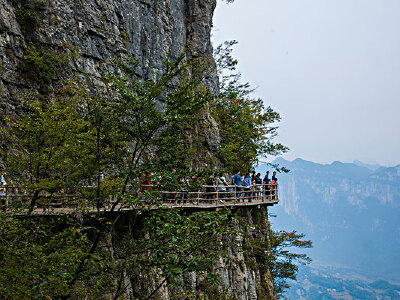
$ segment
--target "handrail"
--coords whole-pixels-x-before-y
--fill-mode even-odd
[[[157,190],[159,194],[157,199],[163,201],[163,205],[167,206],[182,207],[208,207],[231,206],[268,203],[273,204],[279,202],[278,191],[278,183],[268,184],[263,183],[248,187],[233,185],[202,185],[199,189],[193,190],[189,186],[175,190],[158,190],[163,188],[153,184],[147,185],[141,184],[139,190],[130,193],[137,195],[144,202],[148,203],[148,200],[142,198],[144,192],[143,189],[148,190]],[[48,193],[40,195],[40,198],[54,201],[56,202],[39,204],[40,207],[70,207],[75,205],[74,202],[84,199],[81,195],[77,194],[59,193]],[[7,199],[13,200],[18,198],[23,199],[29,198],[29,193],[20,187],[12,186],[2,186],[6,191],[5,195],[0,195],[4,206],[8,205]],[[111,205],[117,201],[113,198],[103,200],[105,205]],[[61,203],[57,200],[68,200]],[[87,188],[91,188],[89,185]]]

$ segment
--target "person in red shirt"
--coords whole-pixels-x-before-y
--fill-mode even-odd
[[[151,179],[153,175],[153,173],[146,172],[146,173],[141,176],[141,191],[150,190],[153,188],[150,186],[152,182],[151,183]]]

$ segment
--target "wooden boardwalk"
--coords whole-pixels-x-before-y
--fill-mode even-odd
[[[159,209],[159,207],[188,209],[192,210],[217,209],[228,207],[236,207],[271,206],[277,204],[279,201],[277,184],[265,184],[253,186],[249,189],[233,185],[225,186],[220,186],[204,185],[195,191],[191,190],[159,191],[156,201],[163,203],[160,205],[153,205],[151,200],[140,200],[139,203],[132,204],[122,201],[118,202],[111,198],[103,201],[101,207],[96,206],[86,207],[87,210],[95,212],[120,211],[130,211],[138,209],[140,205],[145,206],[151,209]],[[32,213],[36,215],[57,215],[75,211],[77,202],[84,200],[84,198],[75,194],[61,194],[49,195],[44,194],[41,198],[49,201],[40,203],[35,207]],[[7,200],[26,202],[30,198],[29,194],[22,192],[18,187],[6,187],[7,191],[7,197],[0,196],[3,200],[5,207],[7,207]],[[131,193],[137,195],[138,199],[142,199],[145,189],[159,189],[159,187],[148,185],[142,185],[142,189]]]

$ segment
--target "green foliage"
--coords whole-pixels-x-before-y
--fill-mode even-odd
[[[61,216],[54,219],[34,218],[20,218],[16,216],[0,213],[0,294],[2,299],[45,299],[48,294],[57,297],[65,294],[69,288],[68,283],[75,269],[84,256],[88,241],[84,228],[76,216]]]
[[[268,262],[271,275],[274,285],[274,289],[275,295],[279,297],[282,296],[285,291],[289,286],[286,279],[291,279],[295,280],[298,269],[298,266],[294,263],[307,264],[312,260],[305,254],[294,253],[288,250],[288,248],[293,247],[302,249],[305,248],[311,248],[312,244],[310,240],[301,240],[304,238],[304,234],[297,234],[295,231],[291,232],[281,231],[277,232],[270,230],[270,252],[266,258]]]
[[[180,279],[184,272],[196,272],[203,277],[203,281],[214,285],[218,282],[213,265],[215,258],[222,256],[224,247],[221,241],[221,236],[235,233],[232,225],[234,220],[229,210],[217,211],[208,211],[189,213],[175,209],[162,209],[146,214],[144,222],[145,231],[141,233],[141,237],[133,240],[127,236],[119,241],[116,248],[122,250],[117,253],[116,258],[125,261],[125,270],[131,279],[138,278],[143,274],[151,274],[152,270],[159,270],[157,275],[152,275],[163,282],[167,282],[173,287],[175,282]],[[144,291],[137,291],[136,297],[143,299],[152,297]],[[154,290],[153,295],[157,292]]]
[[[244,84],[240,82],[240,74],[232,73],[236,70],[237,61],[232,56],[232,51],[231,47],[236,44],[236,41],[232,41],[218,47],[215,52],[216,61],[219,67],[220,87],[220,94],[213,105],[214,109],[214,116],[219,125],[222,139],[220,154],[220,159],[228,170],[233,173],[235,169],[247,171],[257,165],[259,157],[264,157],[268,155],[276,156],[287,151],[288,148],[278,143],[273,143],[272,140],[277,134],[277,127],[273,124],[280,121],[280,115],[270,107],[265,107],[262,99],[253,99],[248,96],[253,91],[248,83]]]
[[[181,147],[185,137],[180,137],[172,133],[172,129],[186,123],[197,113],[201,111],[210,96],[209,92],[201,85],[199,80],[189,78],[186,71],[188,67],[181,56],[177,61],[165,63],[165,71],[161,77],[156,79],[141,81],[136,80],[136,74],[135,70],[137,63],[132,57],[126,61],[118,60],[114,61],[116,69],[121,71],[106,76],[105,80],[108,90],[104,93],[100,94],[89,108],[89,114],[92,119],[92,123],[99,134],[99,142],[118,149],[110,160],[101,166],[101,169],[106,169],[107,173],[113,174],[124,182],[120,190],[125,190],[128,183],[132,184],[146,170],[166,172],[169,166],[176,165],[183,166],[179,157],[192,157],[193,150]],[[183,150],[179,156],[170,156],[175,145]],[[163,139],[168,133],[172,140]],[[159,146],[155,156],[155,146]],[[175,84],[175,88],[171,88]]]
[[[116,60],[115,65],[121,73],[109,74],[105,79],[107,90],[100,91],[97,96],[88,97],[84,87],[73,81],[63,83],[47,99],[32,93],[25,97],[24,102],[29,112],[26,116],[7,118],[8,127],[2,129],[3,139],[6,144],[12,145],[13,150],[6,153],[7,171],[16,182],[32,192],[32,197],[29,201],[31,209],[38,203],[45,203],[54,200],[45,197],[48,193],[58,192],[66,188],[78,192],[92,203],[98,202],[103,198],[109,198],[118,191],[121,200],[129,185],[135,185],[143,171],[151,166],[155,169],[165,170],[166,166],[161,163],[167,160],[172,164],[178,164],[169,157],[169,151],[160,152],[156,160],[151,152],[157,139],[164,128],[173,128],[190,119],[191,114],[200,110],[209,98],[209,93],[199,85],[199,81],[184,78],[185,64],[180,60],[166,64],[166,72],[157,80],[138,81],[134,79],[136,62],[132,59],[128,61]],[[174,91],[168,87],[180,76],[181,82]],[[95,183],[96,189],[83,189],[79,186]],[[100,173],[107,173],[107,180],[100,185]],[[45,64],[45,61],[39,60],[36,65]],[[162,113],[159,105],[163,106]]]
[[[13,1],[15,8],[15,15],[19,24],[24,27],[27,26],[35,26],[38,21],[39,21],[38,14],[35,8],[34,7],[34,1],[25,0],[21,0],[19,1]]]
[[[277,232],[270,229],[268,233],[264,233],[264,237],[268,236],[268,238],[251,238],[248,234],[244,234],[245,240],[245,254],[256,259],[257,267],[261,275],[261,282],[257,292],[260,299],[268,299],[270,284],[272,281],[274,295],[279,298],[282,297],[288,287],[289,289],[288,279],[296,280],[298,268],[298,264],[307,264],[312,261],[305,253],[296,253],[290,248],[299,248],[297,249],[311,248],[312,244],[310,240],[303,240],[305,234],[297,234],[295,231],[291,232],[281,231]]]
[[[197,103],[197,107],[193,107],[185,114],[187,118],[171,122],[158,137],[155,142],[156,148],[156,156],[153,162],[153,167],[158,168],[162,167],[168,170],[177,169],[182,177],[187,176],[191,171],[200,169],[205,167],[204,162],[207,161],[211,164],[209,157],[207,157],[207,149],[205,142],[207,131],[207,124],[202,123],[202,119],[205,113],[204,108],[204,104],[212,100],[212,96],[208,90],[203,87],[198,85],[198,80],[192,79],[179,89],[173,96],[174,98],[189,99],[196,99],[191,101]]]
[[[179,278],[183,272],[201,272],[210,275],[213,270],[213,262],[216,256],[221,256],[222,246],[219,242],[222,235],[232,233],[230,216],[231,212],[227,210],[219,212],[213,211],[206,211],[196,212],[188,215],[181,211],[175,209],[173,210],[162,210],[156,213],[151,213],[146,220],[146,225],[150,233],[150,239],[145,239],[149,244],[150,248],[158,249],[158,251],[149,255],[145,255],[142,259],[143,264],[148,263],[162,268],[165,277],[173,280]]]
[[[50,49],[39,47],[31,43],[27,48],[22,62],[19,64],[20,73],[27,77],[32,79],[38,83],[42,85],[48,84],[55,79],[60,77],[60,68],[66,64],[70,55],[65,52],[64,49],[61,52]]]
[[[230,211],[205,212],[189,214],[178,210],[158,209],[152,210],[163,203],[157,190],[140,191],[139,179],[145,169],[154,168],[161,185],[176,182],[162,162],[169,160],[172,165],[180,165],[179,157],[171,157],[167,151],[158,153],[162,157],[154,158],[153,147],[165,130],[171,130],[189,122],[193,114],[199,113],[210,98],[210,93],[200,85],[200,80],[192,80],[186,75],[187,65],[181,57],[178,61],[166,63],[164,74],[157,79],[140,81],[135,78],[135,60],[115,60],[115,73],[105,76],[103,89],[97,88],[97,95],[87,94],[89,88],[74,80],[61,83],[51,94],[41,95],[30,93],[23,98],[27,114],[19,116],[8,116],[0,132],[0,138],[8,147],[2,154],[10,184],[19,186],[26,194],[23,207],[19,201],[12,201],[6,214],[0,220],[4,234],[0,247],[4,250],[0,281],[1,293],[10,298],[29,298],[35,290],[37,298],[77,298],[89,295],[94,298],[106,295],[116,299],[125,293],[125,277],[136,278],[157,271],[160,280],[172,284],[183,272],[192,271],[203,273],[210,284],[216,282],[211,262],[222,253],[221,236],[232,233]],[[37,205],[47,206],[54,202],[68,204],[74,216],[82,216],[79,222],[69,223],[61,218],[40,219],[40,227],[30,226]],[[111,198],[115,199],[107,214],[92,211]],[[151,298],[162,285],[150,290],[135,291],[140,299]],[[33,56],[29,59],[39,68],[45,62]],[[63,197],[64,192],[76,195],[72,198]],[[123,213],[123,209],[129,205],[131,213]],[[121,220],[129,215],[133,218],[130,222]],[[26,257],[20,265],[16,268],[17,260]],[[178,144],[183,140],[178,137],[173,141]],[[12,251],[19,254],[12,258]],[[40,235],[33,234],[39,229]],[[181,155],[185,155],[183,147]]]
[[[62,82],[50,93],[43,95],[28,93],[23,100],[26,110],[26,115],[7,117],[0,133],[1,142],[9,147],[2,153],[9,181],[27,193],[23,205],[14,200],[0,221],[4,234],[0,247],[4,250],[0,281],[1,293],[10,298],[30,296],[35,290],[38,298],[79,298],[89,294],[92,299],[105,296],[116,299],[124,294],[127,280],[143,280],[144,274],[158,280],[160,284],[151,290],[145,288],[133,291],[138,299],[151,299],[163,284],[173,285],[185,271],[202,274],[210,295],[224,296],[213,288],[218,281],[212,263],[223,254],[223,236],[239,234],[234,231],[235,219],[229,210],[192,213],[162,208],[162,196],[155,189],[140,191],[140,177],[146,172],[153,171],[159,185],[168,189],[177,185],[177,178],[169,172],[171,168],[180,168],[183,173],[193,168],[199,154],[208,124],[198,125],[209,102],[220,126],[222,138],[221,159],[227,169],[252,167],[260,154],[277,154],[287,148],[269,141],[277,129],[268,126],[280,117],[269,108],[265,109],[261,101],[243,97],[247,92],[243,86],[230,82],[213,103],[211,93],[201,84],[201,78],[194,79],[189,76],[190,65],[181,56],[178,60],[166,63],[163,75],[149,80],[138,80],[136,76],[137,62],[131,57],[126,60],[116,59],[113,63],[114,72],[103,77],[103,87],[87,87],[77,80]],[[43,81],[50,81],[57,76],[58,66],[64,59],[31,46],[24,59],[31,69],[46,75]],[[68,220],[71,216],[38,221],[31,227],[35,208],[39,205],[47,207],[54,202],[70,204],[72,217],[79,215],[78,221]],[[277,269],[291,266],[284,262],[268,260]],[[289,263],[298,258],[278,251],[276,257],[286,257]],[[108,206],[108,213],[102,213],[100,207],[110,199],[115,201]],[[26,257],[18,267],[16,261],[22,257]],[[63,197],[64,193],[76,195],[71,198]],[[277,247],[288,240],[277,240]],[[123,209],[129,206],[131,213],[124,213]],[[236,64],[231,60],[227,65]],[[19,253],[14,258],[12,252]],[[89,95],[88,90],[96,91]]]
[[[9,146],[8,151],[3,153],[7,171],[14,184],[19,186],[29,192],[26,200],[31,211],[36,204],[50,202],[54,199],[47,195],[54,193],[60,193],[63,189],[75,187],[80,180],[85,157],[88,153],[88,143],[91,133],[88,122],[84,120],[80,106],[87,97],[86,91],[70,81],[60,85],[51,98],[44,102],[40,100],[37,94],[29,93],[24,97],[23,102],[29,112],[25,115],[19,117],[5,116],[6,127],[1,128],[0,133],[5,144]]]

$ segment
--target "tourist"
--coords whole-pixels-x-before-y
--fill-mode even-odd
[[[224,176],[223,175],[222,170],[220,173],[219,171],[219,176],[217,176],[216,181],[216,183],[218,187],[219,197],[222,199],[218,200],[222,203],[223,203],[223,200],[220,200],[223,199],[225,197],[226,187],[228,184]]]
[[[171,191],[175,191],[177,187],[176,173],[176,169],[172,169],[170,177],[171,183],[170,182],[171,186],[170,193]],[[168,199],[172,202],[170,203],[174,203],[176,199],[176,193],[174,192],[172,192],[171,195],[170,199]]]
[[[273,176],[270,183],[269,187],[270,189],[271,199],[275,200],[277,195],[276,196],[277,185],[277,181],[276,176]],[[276,172],[274,172],[274,175],[276,175]]]
[[[236,194],[236,198],[239,198],[241,195],[242,187],[241,189],[243,179],[242,178],[240,175],[240,170],[236,170],[236,172],[234,176],[232,176],[232,184],[237,186],[235,188]]]
[[[276,175],[276,171],[273,172],[272,180],[276,181],[275,182],[276,184],[277,180]]]
[[[251,178],[252,183],[254,180],[255,182],[256,175],[256,171],[253,171]]]
[[[3,171],[0,171],[0,196],[1,196],[5,197],[6,195],[7,190],[6,187],[7,183],[6,183]]]
[[[244,202],[246,197],[248,197],[248,202],[251,202],[251,191],[252,187],[251,176],[250,178],[249,174],[248,172],[244,178],[243,182],[244,186],[244,190],[245,192],[243,202]]]
[[[6,198],[5,198],[7,195],[7,191],[6,187],[7,183],[6,183],[3,171],[0,171],[0,205],[5,212],[8,203]]]
[[[263,181],[265,185],[266,184],[269,184],[270,181],[269,176],[269,171],[267,171]]]
[[[196,200],[198,197],[199,199],[199,190],[201,186],[201,185],[196,175],[192,175],[189,184],[189,197],[192,201],[193,204],[198,204]]]
[[[208,176],[208,178],[206,178],[206,190],[205,188],[206,194],[206,199],[209,199],[211,204],[213,202],[211,201],[214,197],[216,190],[214,186],[213,176]]]
[[[143,174],[142,174],[140,183],[142,192],[146,190],[151,190],[151,179],[153,175],[152,173],[146,172]]]
[[[181,188],[180,195],[180,199],[181,199],[183,204],[186,204],[186,200],[188,199],[188,194],[189,180],[186,178],[180,178],[179,182],[180,190]],[[178,204],[180,204],[180,201],[178,201]]]
[[[262,182],[261,175],[262,174],[258,173],[257,174],[255,178],[255,186],[256,196],[259,197],[261,196],[262,186],[263,180]]]
[[[266,171],[266,174],[263,180],[263,182],[264,192],[267,199],[269,198],[270,194],[270,188],[269,184],[270,182],[269,175],[269,171]]]

